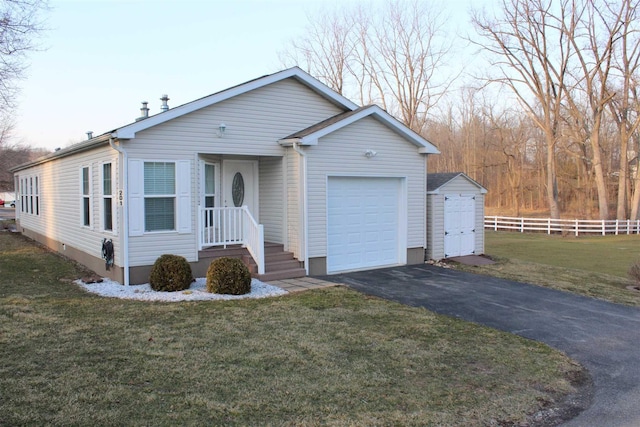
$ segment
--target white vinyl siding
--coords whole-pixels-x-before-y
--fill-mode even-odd
[[[193,180],[195,175],[193,164],[190,160],[184,160],[172,161],[160,159],[147,160],[137,159],[129,159],[129,219],[130,237],[130,266],[152,265],[161,254],[169,253],[183,256],[189,261],[195,261],[197,257],[197,242],[193,231],[196,218],[193,214],[192,199]],[[169,175],[162,175],[160,170],[156,170],[158,179],[145,182],[145,164],[155,164],[161,169],[174,169],[173,182]],[[146,208],[153,204],[156,208],[167,199],[173,200],[165,209],[170,211],[170,215],[160,212],[160,218],[145,218]],[[164,228],[170,221],[173,225],[173,230],[146,230],[153,227]],[[174,193],[167,193],[173,183]],[[156,167],[147,166],[149,173]],[[147,203],[147,200],[161,200],[156,202]],[[152,224],[147,224],[147,220],[156,221]]]
[[[18,181],[27,176],[37,177],[38,198],[34,198],[34,211],[38,200],[39,215],[19,215],[20,226],[47,237],[52,242],[57,242],[84,252],[100,259],[103,238],[107,237],[113,240],[115,252],[115,264],[122,265],[121,243],[115,233],[103,232],[100,227],[84,227],[82,207],[82,167],[90,167],[90,193],[95,195],[101,193],[100,167],[105,162],[113,164],[114,175],[111,183],[114,189],[120,188],[117,174],[118,162],[118,153],[106,144],[78,155],[53,160],[18,172]],[[96,225],[99,220],[100,200],[94,196],[90,201],[91,223]],[[114,209],[113,226],[115,231],[119,225],[118,209]],[[63,250],[56,246],[52,249]],[[34,192],[36,182],[34,178]]]
[[[296,182],[299,178],[297,166],[297,154],[292,151],[293,170],[288,169],[289,165],[284,166],[287,182],[294,184],[292,188],[287,187],[282,177],[278,179],[275,175],[276,163],[282,159],[287,149],[279,145],[278,140],[344,111],[294,79],[287,79],[232,98],[137,133],[135,139],[124,142],[124,147],[131,159],[173,159],[177,161],[192,161],[198,157],[206,161],[225,158],[242,159],[262,157],[265,163],[267,182],[262,183],[263,172],[259,170],[259,221],[265,225],[265,240],[284,241],[285,246],[297,256],[301,255],[299,235],[299,216],[300,190]],[[196,215],[191,215],[191,238],[185,235],[165,235],[164,241],[151,233],[145,234],[142,225],[130,219],[131,240],[130,245],[132,266],[152,264],[163,252],[159,249],[171,242],[171,253],[182,255],[191,261],[197,260],[198,244]],[[195,212],[202,189],[198,179],[199,173],[191,173],[191,211]],[[130,214],[139,199],[135,192],[135,183],[132,179],[129,183]],[[281,187],[261,192],[269,181]],[[225,136],[219,137],[219,123],[226,123]],[[177,208],[186,207],[180,201]],[[295,175],[295,181],[291,179],[291,174]],[[267,210],[263,212],[263,201]],[[285,205],[291,211],[285,212]]]
[[[277,243],[284,243],[283,227],[285,223],[284,215],[285,211],[284,206],[284,181],[283,177],[284,171],[282,158],[261,158],[259,164],[259,196],[260,214],[258,220],[264,227],[266,241]]]
[[[302,259],[303,249],[301,246],[302,230],[303,225],[301,208],[302,204],[302,186],[300,185],[301,175],[301,164],[302,160],[299,154],[295,152],[292,148],[288,148],[286,158],[286,178],[287,198],[286,202],[287,210],[287,215],[286,232],[288,244],[287,250],[293,252],[296,258]]]
[[[327,257],[327,213],[326,209],[327,181],[329,176],[348,176],[402,178],[406,181],[407,206],[401,207],[406,216],[399,221],[405,221],[406,244],[407,248],[424,248],[426,237],[425,225],[426,207],[426,167],[424,155],[419,154],[416,146],[396,134],[373,118],[368,117],[330,134],[320,139],[317,146],[305,147],[308,163],[308,173],[309,257]],[[372,150],[378,153],[375,157],[368,158],[364,155],[366,150]]]
[[[195,153],[206,154],[264,156],[282,156],[285,150],[277,142],[287,136],[344,111],[293,79],[287,79],[185,115],[170,121],[137,133],[135,139],[125,143],[125,149],[132,158],[144,158],[152,155],[156,158],[192,159]],[[219,137],[219,123],[226,123],[226,130],[223,137]]]

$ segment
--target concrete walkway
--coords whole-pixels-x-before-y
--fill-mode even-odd
[[[323,279],[342,283],[361,292],[413,306],[424,307],[432,311],[492,327],[545,343],[564,352],[589,370],[594,382],[594,395],[591,405],[576,417],[564,425],[574,427],[581,426],[640,427],[640,309],[615,304],[550,289],[484,276],[475,275],[426,264],[328,276]]]
[[[301,278],[277,280],[275,281],[269,281],[268,284],[279,287],[291,293],[314,289],[335,286],[339,285],[336,283],[316,278],[310,277],[301,277]]]

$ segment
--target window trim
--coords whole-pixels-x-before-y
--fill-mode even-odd
[[[22,213],[36,216],[40,216],[41,207],[40,204],[41,199],[40,194],[41,182],[39,174],[31,174],[19,176],[18,183],[19,185],[17,193],[20,201],[20,213]]]
[[[91,165],[80,166],[79,176],[80,213],[81,211],[80,220],[80,225],[85,228],[92,228],[93,224],[92,217],[92,208],[93,204],[92,195],[92,170]],[[85,195],[84,180],[84,171],[87,170],[87,192]],[[88,203],[87,211],[85,213],[85,203]]]
[[[110,161],[105,161],[100,164],[100,231],[107,233],[116,234],[116,229],[114,225],[114,221],[116,217],[115,212],[116,207],[114,203],[115,198],[114,193],[115,188],[114,181],[114,162]],[[106,207],[105,209],[106,200],[111,200],[111,228],[106,228],[105,223],[107,216]],[[105,167],[109,164],[110,178],[109,176],[111,193],[109,194],[105,193]]]
[[[178,231],[178,214],[177,210],[178,194],[178,168],[176,160],[144,160],[142,163],[142,176],[143,180],[142,185],[142,197],[143,219],[143,234],[174,233]],[[173,194],[147,194],[145,188],[146,177],[145,174],[145,166],[148,164],[172,164],[174,173],[173,176]],[[147,225],[146,199],[173,199],[173,229],[149,230]]]

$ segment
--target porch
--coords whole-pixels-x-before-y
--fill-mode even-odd
[[[199,246],[198,261],[193,267],[193,273],[198,277],[204,277],[210,264],[214,259],[227,256],[240,259],[248,266],[252,276],[263,281],[297,278],[306,276],[306,271],[301,262],[295,258],[292,252],[285,251],[282,244],[264,241],[264,230],[263,225],[257,223],[247,206],[237,207],[200,208],[199,219]]]

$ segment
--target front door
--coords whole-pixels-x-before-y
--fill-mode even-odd
[[[227,207],[238,207],[246,205],[254,218],[258,218],[258,161],[232,160],[223,160],[222,167],[223,171],[222,176],[222,206]]]

